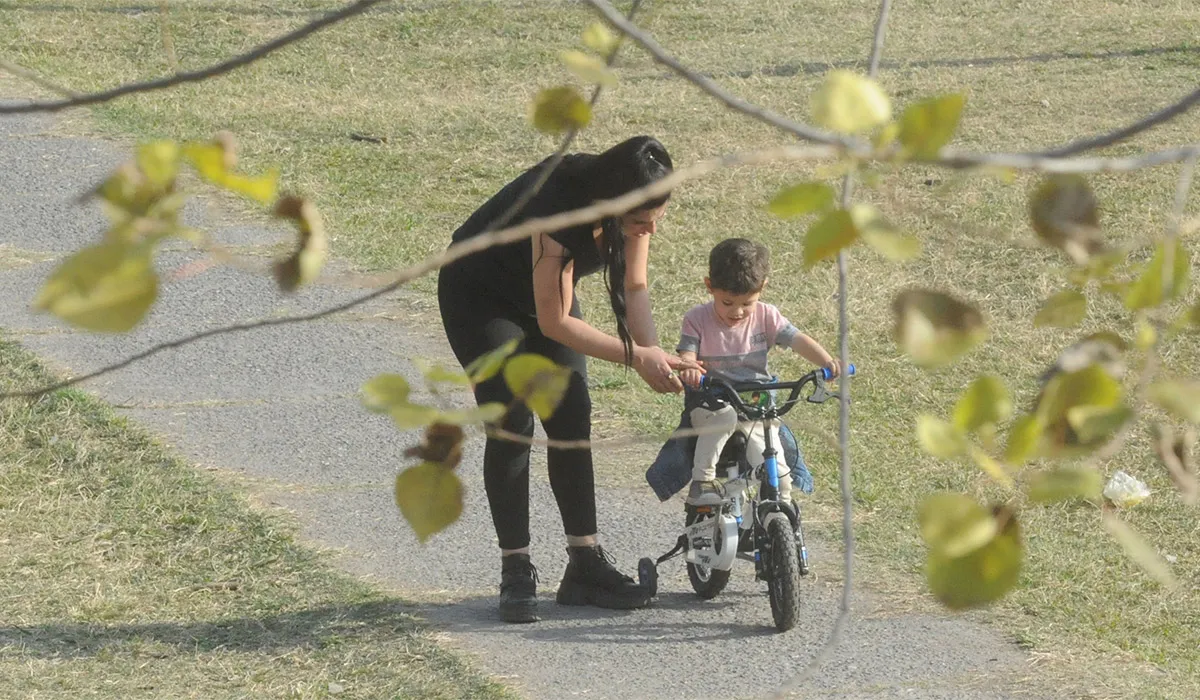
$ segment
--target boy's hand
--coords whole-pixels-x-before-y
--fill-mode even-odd
[[[831,358],[823,367],[830,372],[830,379],[837,379],[841,374],[841,364],[839,360],[835,358]]]
[[[687,368],[680,371],[680,378],[685,385],[694,389],[698,388],[704,373],[700,369],[692,368]]]

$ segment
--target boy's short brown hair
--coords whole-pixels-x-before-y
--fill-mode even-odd
[[[731,238],[720,242],[710,251],[709,266],[709,282],[712,288],[738,295],[748,294],[762,290],[770,271],[769,251],[764,245],[742,238]]]

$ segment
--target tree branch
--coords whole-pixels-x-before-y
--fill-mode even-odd
[[[1108,133],[1093,137],[1077,140],[1060,147],[1029,155],[1037,155],[1051,157],[1064,157],[1112,145],[1144,131],[1164,123],[1186,112],[1200,101],[1200,86],[1198,88],[1171,105],[1132,124]]]
[[[169,77],[145,82],[125,84],[107,91],[82,95],[59,101],[26,103],[17,105],[0,105],[0,115],[60,111],[70,108],[107,102],[126,95],[165,89],[186,83],[199,82],[250,64],[283,47],[301,40],[320,30],[366,11],[373,6],[390,0],[357,0],[357,1],[259,47],[221,63],[197,71],[178,73]]]
[[[625,18],[605,0],[586,0],[592,7],[616,28],[641,46],[659,62],[734,110],[811,142],[843,146],[858,145],[858,141],[823,131],[811,126],[791,120],[770,110],[750,103],[730,93],[708,78],[686,67],[671,55],[651,37]]]
[[[849,412],[851,376],[847,374],[839,383],[839,428],[838,443],[840,458],[839,483],[842,500],[843,579],[838,616],[823,646],[802,671],[795,675],[773,694],[773,698],[782,698],[800,686],[827,661],[839,643],[850,618],[853,583],[853,561],[855,540],[853,530],[853,497],[849,440]],[[849,368],[848,252],[844,249],[839,251],[837,258],[838,278],[839,347],[840,364],[844,368]],[[869,77],[873,78],[877,75],[892,0],[882,0],[877,18],[869,60]],[[850,207],[855,181],[852,172],[844,176],[841,195],[841,207],[846,210]]]
[[[43,77],[39,74],[16,64],[0,59],[0,69],[13,75],[53,92],[69,98],[79,97],[80,93],[61,86]],[[1,105],[0,110],[5,109]]]

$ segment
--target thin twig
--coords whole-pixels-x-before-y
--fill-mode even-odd
[[[973,153],[944,149],[938,158],[913,162],[957,170],[988,167],[1061,174],[1074,173],[1125,172],[1185,161],[1200,156],[1200,142],[1127,157],[1108,158],[1096,157],[1079,158],[1075,157],[1058,158],[1033,154],[989,153]]]
[[[847,146],[858,145],[856,141],[794,121],[763,107],[748,102],[730,93],[708,78],[688,68],[672,56],[650,36],[624,17],[606,0],[585,0],[616,28],[644,48],[654,59],[734,110],[783,130],[805,140],[818,143]]]
[[[59,85],[47,79],[35,72],[7,61],[0,59],[0,70],[7,72],[17,77],[25,80],[57,94],[70,98],[78,97],[80,93]],[[1,105],[0,109],[4,109]]]
[[[1178,101],[1132,124],[1105,134],[1077,140],[1063,146],[1034,154],[1049,157],[1064,157],[1112,145],[1144,131],[1164,123],[1186,112],[1200,102],[1200,86],[1198,88]]]
[[[850,620],[853,579],[853,561],[855,540],[853,530],[853,500],[849,438],[849,412],[851,377],[849,373],[848,254],[844,249],[839,251],[837,259],[838,278],[839,348],[840,363],[846,376],[839,383],[839,430],[838,443],[840,458],[839,481],[842,501],[843,576],[839,613],[823,646],[802,671],[796,674],[773,694],[772,698],[782,698],[800,686],[827,661],[839,643]],[[874,78],[877,74],[892,0],[881,0],[869,61],[869,77]],[[841,197],[841,208],[850,208],[855,182],[852,171],[843,178]]]
[[[33,102],[15,105],[0,105],[0,114],[13,114],[61,111],[70,108],[107,102],[129,94],[142,93],[169,88],[182,84],[202,81],[248,65],[283,47],[301,40],[320,30],[362,13],[373,6],[390,0],[359,0],[289,33],[224,62],[196,71],[178,73],[169,77],[145,82],[125,84],[106,91],[76,96],[65,100],[48,102]]]

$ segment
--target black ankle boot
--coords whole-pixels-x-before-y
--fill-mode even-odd
[[[649,591],[615,569],[612,558],[598,546],[568,547],[569,562],[556,596],[557,603],[565,605],[592,605],[603,608],[618,609],[633,609],[645,607],[651,601]]]
[[[539,621],[537,614],[536,586],[538,578],[536,569],[527,554],[512,554],[502,557],[502,578],[500,586],[499,612],[503,621],[513,623],[527,623]]]

